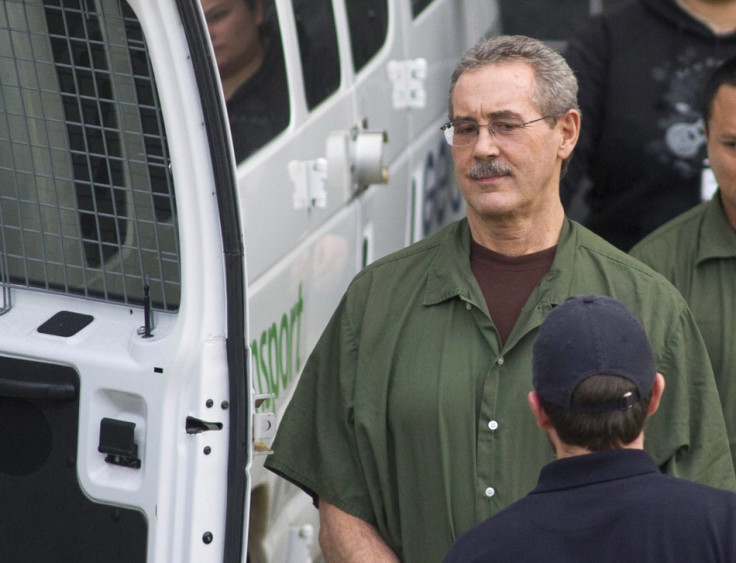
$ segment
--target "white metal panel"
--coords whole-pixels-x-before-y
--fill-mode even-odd
[[[325,157],[328,136],[332,130],[348,130],[355,125],[355,114],[352,96],[343,78],[343,83],[338,90],[311,111],[308,110],[302,80],[302,69],[291,0],[276,0],[290,91],[292,120],[287,129],[240,166],[238,176],[241,194],[241,215],[246,241],[249,281],[256,281],[296,246],[300,240],[343,206],[350,193],[341,188],[328,189],[325,209],[312,207],[295,209],[293,198],[295,187],[289,175],[288,163],[313,161]]]
[[[90,498],[114,505],[136,508],[144,513],[149,525],[148,561],[222,561],[225,532],[225,504],[227,492],[228,414],[221,406],[229,400],[224,264],[217,201],[209,156],[210,152],[198,90],[178,10],[173,0],[133,0],[129,1],[140,21],[149,47],[167,131],[180,221],[181,277],[181,303],[178,313],[155,313],[153,337],[142,339],[137,330],[144,322],[141,308],[54,293],[12,288],[13,308],[0,318],[0,354],[73,367],[80,375],[80,419],[76,468],[81,487]],[[134,422],[142,468],[134,469],[107,464],[98,449],[101,419],[106,417]],[[94,316],[92,323],[71,338],[40,334],[36,329],[54,313],[63,309]],[[187,415],[224,423],[222,431],[191,435],[184,430]],[[203,541],[205,531],[213,535],[210,544]]]

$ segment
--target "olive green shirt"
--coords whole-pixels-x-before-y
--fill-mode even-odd
[[[574,222],[565,220],[552,269],[535,288],[503,348],[469,264],[470,233],[466,219],[446,227],[429,238],[374,263],[356,276],[310,357],[280,426],[266,466],[302,487],[307,492],[375,525],[383,538],[404,562],[439,562],[455,539],[463,532],[525,495],[535,486],[540,468],[554,458],[550,443],[527,406],[527,395],[531,388],[532,343],[546,314],[570,295],[594,293],[611,295],[625,302],[640,317],[652,341],[657,366],[668,380],[660,411],[649,421],[646,444],[654,460],[671,474],[730,489],[736,489],[723,418],[707,354],[691,314],[681,296],[664,278]]]
[[[734,464],[736,464],[736,233],[727,219],[720,198],[720,191],[712,199],[683,214],[655,231],[632,249],[631,253],[661,273],[678,288],[690,306],[705,342],[714,371],[726,422]]]

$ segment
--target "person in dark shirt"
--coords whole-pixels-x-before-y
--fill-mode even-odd
[[[590,295],[571,297],[550,312],[542,324],[533,348],[533,388],[527,399],[539,426],[546,431],[558,458],[542,468],[537,486],[530,494],[463,534],[448,552],[444,563],[501,562],[507,563],[537,561],[573,563],[580,562],[732,562],[736,561],[736,494],[663,474],[643,448],[645,419],[656,412],[665,386],[663,376],[656,372],[652,350],[643,326],[623,303],[610,297]]]
[[[228,111],[231,132],[237,163],[243,160],[286,128],[290,118],[288,90],[282,46],[276,23],[266,16],[262,0],[201,0],[214,50]]]
[[[720,65],[705,84],[701,110],[707,141],[708,158],[718,188],[711,199],[682,214],[653,232],[631,249],[630,254],[666,277],[682,294],[693,313],[706,345],[715,376],[724,413],[733,413],[736,406],[736,347],[733,342],[736,331],[736,211],[736,57],[732,57]],[[733,461],[736,465],[736,416],[728,414],[726,420]]]
[[[563,204],[568,212],[583,198],[585,211],[582,223],[625,252],[654,229],[709,197],[710,175],[704,164],[705,138],[699,112],[699,89],[710,72],[721,62],[736,53],[736,0],[638,0],[611,8],[593,18],[570,38],[564,54],[579,81],[579,97],[583,118],[579,142],[561,187]]]

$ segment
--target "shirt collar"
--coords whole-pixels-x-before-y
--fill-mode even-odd
[[[731,258],[736,257],[736,233],[728,221],[721,201],[720,189],[706,205],[706,209],[701,221],[696,259],[696,264],[711,259]]]
[[[439,241],[438,250],[429,269],[423,304],[428,305],[433,305],[458,296],[464,300],[471,302],[480,302],[476,293],[480,293],[479,287],[475,292],[477,284],[471,271],[469,258],[470,246],[470,231],[467,219],[463,219],[451,225],[444,231],[444,235]]]
[[[537,486],[530,494],[549,492],[574,487],[583,486],[650,473],[659,473],[659,469],[649,455],[642,450],[634,449],[616,449],[570,457],[556,460],[548,464],[542,468]]]
[[[480,306],[483,301],[483,296],[470,268],[470,247],[471,235],[467,219],[463,219],[449,226],[438,243],[439,247],[428,273],[423,305],[433,305],[454,297],[459,297],[464,300]],[[545,314],[550,308],[559,304],[567,298],[572,280],[577,242],[577,234],[570,220],[565,218],[560,233],[555,259],[549,272],[540,283],[540,298],[537,305],[543,309]]]

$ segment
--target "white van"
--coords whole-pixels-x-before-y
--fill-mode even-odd
[[[315,510],[307,496],[262,468],[262,458],[306,358],[350,279],[366,263],[419,239],[463,212],[440,127],[445,118],[448,79],[460,52],[478,38],[498,31],[498,5],[490,0],[272,0],[267,12],[283,61],[287,104],[282,128],[247,155],[234,146],[207,25],[199,0],[3,0],[0,7],[0,499],[0,561],[119,561],[130,562],[305,561],[318,556]]]

